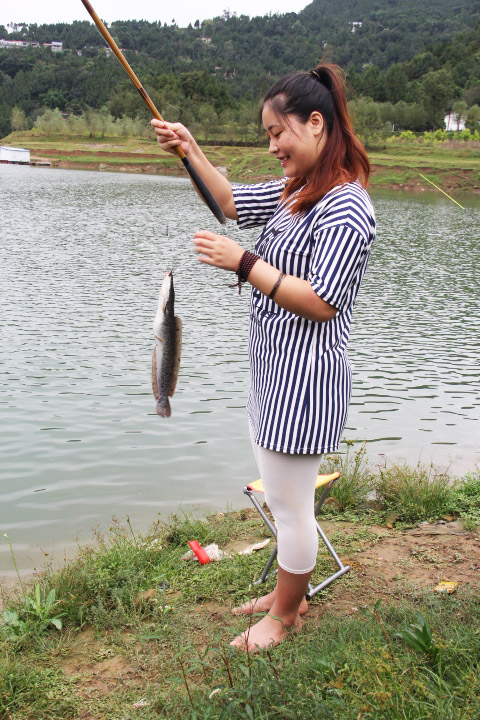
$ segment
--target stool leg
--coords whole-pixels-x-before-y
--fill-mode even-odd
[[[274,537],[276,537],[276,530],[274,526],[268,517],[255,496],[253,495],[252,491],[248,490],[248,488],[244,488],[244,493],[249,496],[252,503],[262,518]]]
[[[269,574],[270,569],[277,555],[278,551],[277,545],[276,545],[270,556],[264,568],[260,577],[254,584],[260,584],[265,582]]]
[[[275,539],[276,537],[276,531],[275,527],[254,495],[253,492],[246,487],[244,487],[243,491],[250,499],[255,508],[262,518],[272,534]],[[258,580],[256,580],[254,584],[264,583],[268,576],[271,567],[277,555],[277,546],[276,544]]]

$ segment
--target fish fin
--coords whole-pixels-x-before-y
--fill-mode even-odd
[[[182,345],[182,321],[180,317],[175,316],[175,338],[174,361],[172,374],[172,378],[169,395],[170,397],[174,394],[178,378],[180,365]]]
[[[156,379],[156,352],[154,347],[152,358],[152,365],[151,376],[152,388],[155,399],[157,402],[159,398],[159,394]]]
[[[168,398],[164,398],[163,401],[159,397],[156,404],[156,412],[159,416],[164,417],[171,417],[171,407]]]

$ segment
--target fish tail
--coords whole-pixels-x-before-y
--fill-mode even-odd
[[[156,412],[159,416],[164,417],[171,417],[171,407],[168,398],[162,397],[157,400],[156,407]]]

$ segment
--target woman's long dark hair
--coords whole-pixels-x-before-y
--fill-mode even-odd
[[[341,184],[358,180],[366,188],[370,171],[370,164],[364,148],[355,134],[348,114],[345,92],[345,75],[337,65],[320,63],[311,73],[303,72],[291,73],[275,83],[262,100],[262,110],[266,103],[270,103],[273,111],[282,119],[291,114],[306,124],[312,112],[317,111],[322,115],[326,127],[327,139],[318,158],[316,173],[307,184],[304,177],[296,177],[288,180],[284,193],[285,199],[301,188],[291,212],[300,213],[309,209],[334,187]]]

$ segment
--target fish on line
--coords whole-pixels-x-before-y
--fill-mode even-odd
[[[159,295],[157,311],[154,320],[153,329],[155,341],[152,360],[152,370],[151,375],[153,392],[156,402],[156,413],[162,417],[171,417],[171,409],[169,398],[173,396],[176,386],[179,372],[182,340],[182,322],[180,318],[175,316],[174,309],[175,296],[172,271],[167,268]]]

